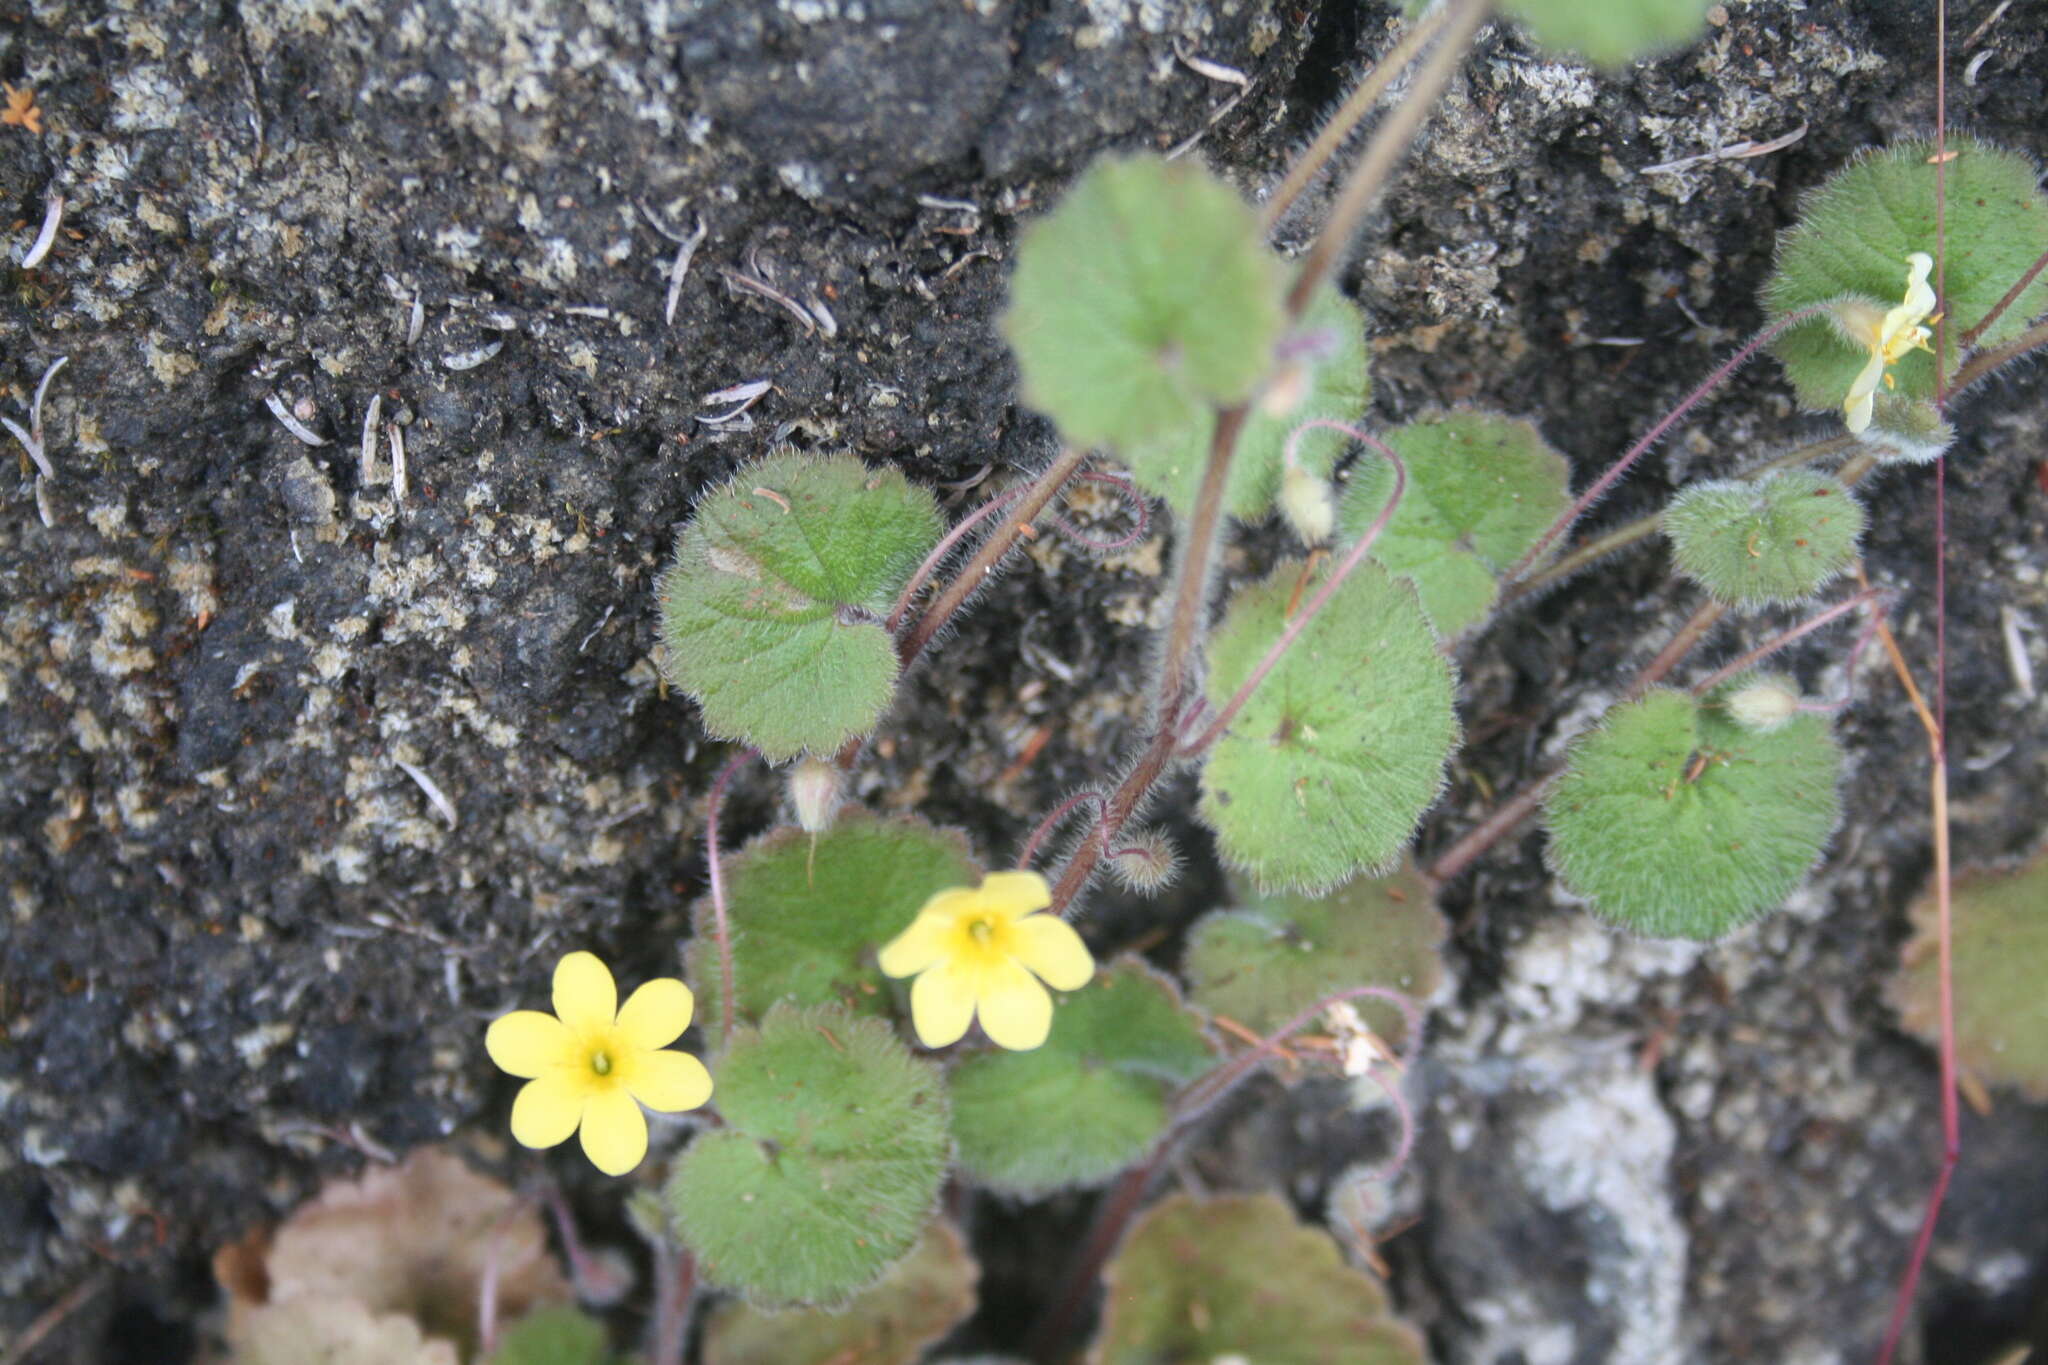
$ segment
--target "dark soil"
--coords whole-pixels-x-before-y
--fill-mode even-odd
[[[1181,143],[1257,193],[1391,33],[1392,9],[1355,0],[757,0],[752,4],[337,0],[182,5],[0,0],[0,77],[35,91],[45,130],[0,127],[0,409],[17,417],[52,360],[46,528],[26,459],[9,479],[0,553],[0,1347],[77,1285],[92,1285],[34,1360],[178,1360],[203,1330],[207,1253],[364,1160],[339,1132],[391,1150],[502,1127],[511,1089],[483,1057],[483,1023],[538,993],[566,945],[598,949],[630,980],[671,971],[703,873],[700,799],[721,751],[655,682],[652,579],[696,494],[779,441],[895,464],[961,512],[1051,450],[993,330],[1015,234],[1097,151]],[[1813,885],[1763,927],[1706,951],[1619,939],[1558,898],[1529,831],[1449,890],[1455,978],[1418,1076],[1425,1138],[1386,1223],[1397,1298],[1446,1362],[1849,1361],[1872,1355],[1939,1151],[1932,1055],[1896,1032],[1880,991],[1930,859],[1924,738],[1874,651],[1848,720],[1847,821]],[[1348,281],[1373,317],[1379,418],[1471,401],[1534,417],[1588,478],[1761,321],[1755,294],[1798,196],[1862,146],[1932,126],[1932,4],[1730,3],[1695,50],[1612,78],[1551,61],[1492,28],[1360,250]],[[995,857],[1136,738],[1165,534],[1106,564],[1051,536],[999,580],[905,697],[858,779],[861,799],[963,826]],[[2037,673],[2048,619],[2048,386],[2034,369],[1968,396],[1947,475],[1949,705],[1958,859],[2015,853],[2048,826],[2044,706],[2015,686],[2000,613],[2026,619]],[[1517,613],[1464,655],[1466,750],[1422,841],[1438,852],[1601,707],[1694,605],[1655,548],[1638,548]],[[2021,1333],[2048,1280],[2048,1115],[2006,1096],[1974,1118],[1907,1358],[1973,1363]],[[1288,1191],[1317,1213],[1343,1170],[1385,1155],[1387,1124],[1347,1113],[1333,1089],[1269,1086],[1239,1101],[1186,1174]],[[2048,4],[2017,0],[1967,52],[1959,44],[1994,6],[1968,0],[1952,20],[1951,121],[2048,161]],[[1682,482],[1828,432],[1761,363],[1662,447],[1597,516],[1638,516]],[[973,1221],[993,1303],[960,1343],[1014,1349],[1087,1212],[1074,1198],[1039,1217],[982,1208]],[[1875,479],[1868,560],[1926,683],[1935,640],[1933,470]],[[1173,933],[1229,892],[1172,788],[1195,873],[1161,903],[1102,893],[1088,927],[1099,948]],[[410,488],[361,479],[356,444],[372,396],[403,433]],[[1645,175],[1644,167],[1804,128],[1786,150]],[[770,821],[776,792],[759,771],[742,780],[729,815],[740,836]],[[665,324],[671,244],[648,220],[705,237]],[[17,267],[53,193],[68,202],[55,250],[33,271]],[[1281,541],[1254,527],[1231,555],[1233,574],[1257,572]],[[739,273],[820,310],[808,322],[727,282]],[[735,423],[718,391],[760,379],[774,387]],[[452,829],[399,762],[425,772],[459,812]],[[272,394],[327,443],[307,446],[265,408]],[[1176,53],[1242,69],[1250,92],[1208,78]],[[1841,640],[1797,659],[1816,680]]]

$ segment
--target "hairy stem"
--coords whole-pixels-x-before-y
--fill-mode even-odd
[[[1730,678],[1738,675],[1773,654],[1845,615],[1883,595],[1880,590],[1868,588],[1830,607],[1744,653],[1694,684],[1691,689],[1694,696],[1702,696]]]
[[[664,1238],[655,1244],[656,1308],[650,1357],[651,1365],[683,1365],[693,1310],[696,1299],[696,1267],[694,1257]]]
[[[2048,267],[2048,251],[2044,251],[1982,319],[1957,337],[1958,349],[1967,350],[2004,314]]]
[[[1503,605],[1565,578],[1606,556],[1658,533],[1663,515],[1659,513],[1635,520],[1600,536],[1569,552],[1544,569],[1508,586],[1502,593]],[[1796,467],[1856,446],[1857,437],[1845,434],[1804,445],[1737,473],[1732,477],[1750,482],[1779,470]]]
[[[893,635],[899,627],[917,594],[937,569],[976,525],[1023,494],[1029,485],[1020,485],[985,501],[950,530],[920,565],[905,586],[884,625],[884,629]]]
[[[1287,299],[1291,316],[1299,318],[1318,287],[1350,249],[1351,242],[1365,216],[1464,57],[1473,36],[1492,10],[1490,0],[1453,0],[1442,38],[1423,65],[1410,91],[1380,123],[1356,166],[1346,179],[1327,220],[1303,264]]]
[[[1406,464],[1385,444],[1364,431],[1331,419],[1316,419],[1300,426],[1289,437],[1288,454],[1291,463],[1295,444],[1309,430],[1324,428],[1341,431],[1371,448],[1393,464],[1395,484],[1386,503],[1364,535],[1359,539],[1309,603],[1292,617],[1272,646],[1199,737],[1183,747],[1186,753],[1201,753],[1217,740],[1275,666],[1363,560],[1394,514],[1405,492],[1407,477]]]
[[[982,543],[971,559],[945,587],[898,645],[898,657],[905,666],[915,660],[1020,538],[1030,524],[1083,465],[1088,452],[1064,447],[1054,461],[1029,487],[1002,522]]]
[[[1064,916],[1122,828],[1169,766],[1177,746],[1179,721],[1205,615],[1211,564],[1219,537],[1229,465],[1248,410],[1240,405],[1218,413],[1207,464],[1179,563],[1175,602],[1155,693],[1153,715],[1156,730],[1139,759],[1100,808],[1097,823],[1066,863],[1052,892],[1051,912]]]
[[[1398,76],[1407,69],[1421,49],[1442,30],[1450,11],[1441,8],[1430,11],[1409,28],[1374,68],[1362,79],[1291,167],[1264,207],[1264,222],[1268,232],[1273,230]]]
[[[1437,883],[1448,882],[1463,873],[1481,856],[1536,811],[1548,789],[1560,774],[1561,769],[1554,769],[1524,786],[1506,801],[1497,806],[1476,826],[1457,841],[1426,870],[1426,875]]]
[[[2012,341],[1974,356],[1959,369],[1947,384],[1947,395],[1951,396],[1973,385],[2001,366],[2032,351],[2048,346],[2048,322],[2042,322],[2030,328]]]
[[[1669,432],[1691,409],[1721,385],[1762,348],[1786,330],[1826,311],[1826,305],[1815,305],[1793,313],[1767,327],[1724,362],[1634,444],[1589,487],[1542,535],[1501,580],[1511,585],[1525,575],[1559,536],[1569,530],[1633,465],[1654,444]]]

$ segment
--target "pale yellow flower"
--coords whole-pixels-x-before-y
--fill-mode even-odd
[[[663,1113],[697,1108],[709,1099],[713,1081],[697,1057],[667,1049],[688,1027],[694,1008],[693,995],[679,979],[659,978],[643,983],[620,1008],[612,975],[601,959],[581,950],[562,957],[552,978],[554,1015],[524,1009],[501,1016],[490,1025],[485,1043],[492,1060],[505,1071],[530,1080],[516,1096],[511,1117],[512,1136],[529,1149],[553,1147],[579,1131],[584,1154],[606,1175],[624,1175],[645,1157],[649,1136],[641,1105]]]
[[[1041,913],[1052,901],[1044,878],[1035,873],[1016,871],[990,874],[978,888],[953,888],[931,896],[909,928],[881,950],[878,964],[889,977],[916,977],[911,989],[912,1020],[918,1036],[927,1047],[943,1047],[960,1040],[976,1017],[991,1040],[1009,1050],[1033,1050],[1049,1035],[1053,1006],[1046,986],[1068,992],[1084,986],[1094,974],[1094,960],[1073,928],[1057,916]]]
[[[1934,265],[1930,255],[1919,252],[1910,254],[1906,290],[1902,303],[1877,318],[1874,305],[1857,308],[1855,320],[1844,322],[1854,340],[1869,347],[1870,357],[1853,382],[1843,402],[1847,430],[1859,434],[1868,428],[1872,417],[1875,392],[1880,382],[1891,383],[1887,368],[1913,349],[1930,349],[1931,330],[1921,324],[1933,310],[1938,299],[1926,280]]]

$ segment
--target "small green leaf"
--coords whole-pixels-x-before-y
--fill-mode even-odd
[[[1778,907],[1819,857],[1840,813],[1836,784],[1841,756],[1825,717],[1807,712],[1770,731],[1747,730],[1723,711],[1719,701],[1751,683],[1747,676],[1725,684],[1704,705],[1686,693],[1661,687],[1611,710],[1597,729],[1574,743],[1565,772],[1544,804],[1551,864],[1570,891],[1588,900],[1601,916],[1646,935],[1715,939]]]
[[[886,1024],[831,1005],[802,1010],[778,1005],[757,1030],[741,1029],[715,1065],[718,1106],[728,1127],[699,1135],[679,1160],[666,1191],[676,1235],[692,1251],[707,1281],[742,1293],[762,1307],[839,1304],[870,1284],[909,1252],[931,1217],[950,1146],[946,1094],[935,1066],[914,1057]]]
[[[1954,880],[1951,909],[1954,1021],[1957,1061],[1965,1071],[1987,1084],[2012,1087],[2034,1102],[2048,1102],[2048,944],[2048,852],[2022,867],[2000,872],[1965,873]],[[1941,1036],[1938,900],[1932,887],[1911,908],[1915,936],[1904,947],[1901,969],[1888,992],[1905,1028],[1936,1047]]]
[[[1048,1042],[1031,1052],[983,1052],[957,1065],[950,1078],[960,1165],[971,1179],[1000,1192],[1033,1199],[1060,1188],[1100,1183],[1143,1157],[1166,1128],[1171,1090],[1209,1071],[1215,1060],[1198,1020],[1184,1008],[1172,985],[1134,960],[1103,969],[1087,987],[1061,999]]]
[[[1385,1295],[1373,1279],[1345,1264],[1337,1246],[1325,1232],[1301,1225],[1283,1200],[1271,1194],[1224,1196],[1201,1202],[1181,1194],[1163,1200],[1139,1218],[1107,1271],[1103,1326],[1087,1357],[1088,1365],[1155,1365],[1159,1362],[1210,1362],[1235,1358],[1263,1365],[1424,1365],[1428,1357],[1418,1333],[1388,1315]]]
[[[571,1307],[551,1307],[534,1311],[503,1330],[497,1348],[488,1358],[488,1365],[601,1365],[613,1359],[608,1349],[607,1335],[601,1323]]]
[[[1936,252],[1936,172],[1933,143],[1916,138],[1861,156],[1839,171],[1802,203],[1797,224],[1781,237],[1775,271],[1764,292],[1769,314],[1775,320],[1815,304],[1859,297],[1879,315],[1902,302],[1910,254]],[[1946,144],[1953,158],[1942,168],[1946,202],[1939,308],[1945,310],[1946,369],[1954,370],[1956,338],[1979,323],[2048,246],[2048,199],[2036,187],[2037,171],[2029,159],[1953,133]],[[1823,315],[1793,327],[1773,343],[1802,404],[1817,410],[1838,409],[1871,353],[1868,345],[1851,342]],[[2048,308],[2048,275],[2043,275],[1988,329],[1977,345],[1991,347],[2017,336],[2029,320]],[[1888,367],[1898,394],[1921,401],[1933,398],[1934,356],[1927,350],[1911,350]],[[1888,430],[1882,411],[1875,426]]]
[[[1024,229],[1002,331],[1017,355],[1023,401],[1051,418],[1070,445],[1127,448],[1190,428],[1213,406],[1244,401],[1267,373],[1282,323],[1282,262],[1263,244],[1258,216],[1233,189],[1192,161],[1136,156],[1098,159],[1052,212]]]
[[[892,699],[898,668],[894,645],[882,623],[917,565],[938,540],[941,523],[933,498],[892,469],[870,470],[851,456],[814,457],[785,449],[741,470],[731,482],[701,498],[660,583],[661,629],[667,675],[701,705],[705,727],[717,736],[744,740],[778,763],[808,749],[824,754],[873,729]]]
[[[1400,854],[1442,784],[1444,764],[1459,732],[1453,705],[1453,676],[1410,586],[1368,562],[1352,573],[1254,693],[1216,745],[1203,770],[1201,816],[1218,834],[1219,851],[1230,865],[1248,870],[1262,887],[1330,888],[1364,868],[1388,866]],[[1302,565],[1290,562],[1237,595],[1215,637],[1208,688],[1211,703],[1220,708],[1255,668],[1287,624],[1287,610],[1298,589],[1305,608],[1330,570],[1327,564],[1304,583]]]
[[[1551,51],[1577,54],[1602,67],[1617,68],[1689,43],[1703,30],[1709,0],[1504,0],[1504,11],[1527,25],[1536,41]]]
[[[1802,601],[1853,565],[1865,521],[1861,506],[1835,479],[1807,470],[1784,470],[1753,482],[1730,480],[1692,484],[1665,511],[1661,525],[1672,543],[1678,567],[1720,602],[1746,607]]]
[[[929,1226],[916,1249],[874,1286],[854,1298],[839,1311],[799,1310],[768,1314],[740,1301],[721,1303],[706,1326],[702,1365],[914,1365],[925,1349],[973,1312],[978,1268],[958,1232],[942,1219]]]
[[[1271,395],[1253,406],[1241,430],[1229,471],[1224,507],[1227,514],[1247,523],[1268,515],[1281,489],[1286,443],[1293,430],[1316,418],[1355,423],[1366,410],[1371,390],[1363,314],[1333,286],[1317,292],[1302,322],[1293,332],[1299,354],[1295,373],[1275,382]],[[1165,499],[1183,517],[1191,515],[1205,471],[1217,419],[1214,410],[1203,408],[1192,423],[1173,434],[1128,448],[1122,456],[1138,486]],[[1327,479],[1349,444],[1341,432],[1320,428],[1304,433],[1296,457],[1301,467]]]
[[[1373,558],[1416,585],[1424,609],[1441,635],[1453,637],[1485,618],[1498,596],[1498,576],[1513,567],[1570,505],[1567,461],[1545,443],[1532,424],[1481,411],[1429,414],[1385,434],[1383,439],[1401,458],[1409,473],[1404,498],[1371,550]],[[1393,464],[1369,452],[1353,467],[1338,517],[1341,539],[1356,541],[1380,515],[1394,487]]]
[[[888,1015],[895,995],[875,965],[876,952],[909,924],[932,894],[953,887],[977,885],[981,874],[959,832],[940,830],[915,817],[881,817],[851,806],[816,841],[793,827],[774,830],[751,843],[726,864],[726,895],[734,968],[736,1007],[742,1018],[760,1018],[777,1002],[805,1005],[837,1002],[860,1014]],[[720,1028],[718,992],[703,987],[717,979],[714,909],[708,894],[693,907],[694,935],[686,950],[686,975],[696,984],[708,1026]]]
[[[1360,877],[1321,898],[1284,893],[1256,899],[1242,910],[1207,914],[1190,932],[1184,968],[1194,1003],[1265,1035],[1273,1032],[1319,1000],[1353,986],[1381,986],[1425,1002],[1442,978],[1440,952],[1446,929],[1430,888],[1410,862],[1386,878]],[[1374,1032],[1400,1047],[1406,1028],[1399,1009],[1364,998],[1355,1004]]]

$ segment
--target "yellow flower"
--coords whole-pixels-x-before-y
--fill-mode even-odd
[[[1094,961],[1075,930],[1058,916],[1037,913],[1051,904],[1046,881],[1036,873],[1018,871],[989,874],[978,888],[955,888],[937,893],[927,901],[910,927],[880,951],[879,966],[889,977],[916,977],[911,990],[912,1019],[918,1036],[927,1047],[944,1047],[962,1038],[977,1013],[985,1033],[1000,1047],[1026,1051],[1042,1045],[1049,1033],[1053,1006],[1046,985],[1066,992],[1081,988],[1094,974]]]
[[[1857,305],[1838,313],[1854,341],[1869,346],[1870,357],[1853,382],[1843,403],[1847,430],[1858,435],[1868,428],[1872,417],[1875,392],[1880,382],[1892,383],[1886,370],[1912,349],[1927,349],[1932,332],[1922,323],[1933,310],[1938,299],[1926,281],[1934,262],[1928,254],[1917,252],[1908,257],[1909,269],[1903,302],[1878,318],[1873,305]]]
[[[646,1155],[648,1136],[641,1104],[660,1112],[677,1112],[702,1106],[712,1093],[712,1079],[696,1056],[665,1049],[687,1029],[695,1005],[690,991],[680,980],[659,977],[640,986],[620,1008],[613,977],[602,960],[580,950],[560,959],[553,977],[553,1015],[524,1009],[501,1016],[490,1025],[485,1043],[492,1060],[505,1071],[530,1080],[517,1095],[510,1120],[514,1139],[531,1149],[553,1147],[580,1130],[582,1149],[595,1166],[610,1176],[632,1171]]]

